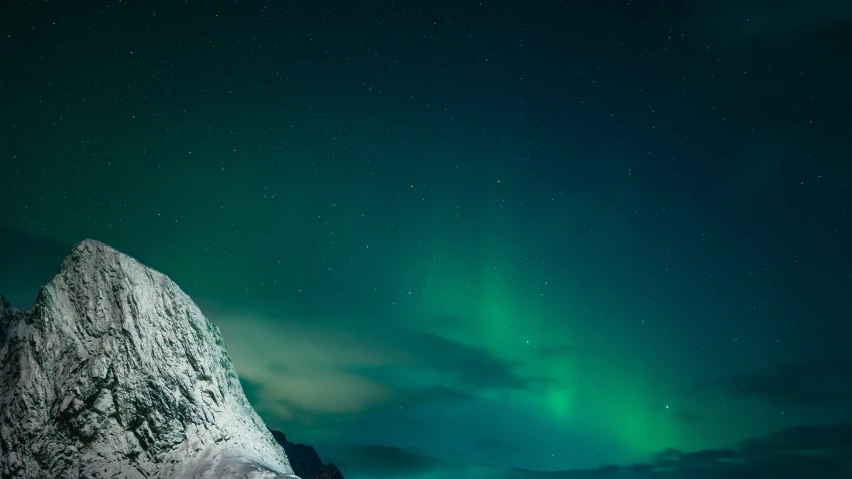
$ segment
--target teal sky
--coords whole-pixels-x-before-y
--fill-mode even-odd
[[[849,477],[852,442],[817,442],[849,432],[852,360],[849,355],[852,222],[850,180],[852,13],[843,3],[687,2],[664,6],[634,1],[524,8],[510,3],[410,6],[396,3],[296,6],[255,1],[144,5],[128,1],[80,7],[2,6],[0,52],[0,293],[27,309],[73,244],[89,237],[102,241],[171,276],[220,328],[249,398],[268,425],[335,462],[347,478],[428,477],[684,477],[699,466],[708,478],[786,471],[811,477]]]

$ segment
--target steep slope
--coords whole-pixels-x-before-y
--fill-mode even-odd
[[[3,332],[0,348],[0,474],[3,478],[286,477],[293,474],[288,458],[247,401],[218,330],[179,287],[166,276],[101,243],[89,239],[73,248],[56,277],[41,290],[34,309],[22,314],[0,300],[0,328]]]
[[[0,295],[0,347],[1,349],[10,338],[11,330],[9,327],[12,323],[18,321],[20,317],[20,312],[15,308],[4,298]]]
[[[271,430],[274,438],[277,442],[285,451],[287,455],[295,474],[304,479],[344,479],[342,474],[339,470],[333,463],[323,464],[315,449],[311,446],[302,444],[298,444],[288,441],[284,433],[279,431]]]

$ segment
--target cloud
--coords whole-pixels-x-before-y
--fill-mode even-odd
[[[341,467],[350,469],[362,475],[385,477],[416,475],[439,469],[447,469],[449,464],[441,460],[431,457],[414,453],[398,447],[375,445],[360,445],[341,448],[338,454]]]
[[[742,442],[744,452],[756,456],[764,456],[776,454],[813,453],[822,453],[828,456],[835,455],[840,455],[846,458],[852,465],[852,424],[836,424],[822,426],[806,425],[793,427],[780,430],[759,439],[751,439]]]
[[[474,398],[473,394],[460,390],[443,386],[433,386],[435,387],[417,388],[408,388],[396,390],[387,402],[398,407],[405,407],[428,402],[464,401]]]
[[[537,473],[533,476],[570,479],[584,477],[616,478],[626,476],[644,478],[691,479],[740,479],[763,477],[783,478],[835,479],[852,478],[852,424],[825,426],[802,426],[781,430],[763,437],[746,440],[737,449],[711,449],[692,452],[683,452],[671,449],[657,454],[648,462],[625,466],[609,466],[587,471],[565,471]]]
[[[735,375],[711,382],[709,385],[723,390],[732,395],[741,397],[756,396],[783,403],[806,406],[847,404],[852,402],[852,362],[829,362],[785,365],[764,372]]]
[[[518,364],[506,361],[485,350],[435,335],[385,324],[380,328],[356,328],[362,323],[343,318],[335,322],[314,322],[307,318],[267,315],[223,308],[202,302],[202,310],[220,327],[231,357],[243,383],[246,395],[266,420],[282,426],[288,423],[303,424],[322,420],[320,416],[332,416],[336,422],[346,416],[394,409],[430,402],[464,401],[472,398],[482,389],[526,389],[540,379],[525,377],[517,372]]]
[[[473,388],[514,389],[523,389],[528,387],[534,379],[517,374],[516,370],[520,365],[499,358],[484,349],[473,347],[432,334],[415,332],[398,335],[394,340],[402,340],[410,354],[409,358],[412,366],[428,369],[450,376],[460,383]]]
[[[478,464],[463,464],[418,454],[395,447],[379,446],[359,446],[341,449],[340,457],[354,476],[403,477],[428,473],[432,478],[481,477],[504,479],[746,479],[770,477],[777,479],[852,479],[852,423],[821,426],[801,426],[780,430],[765,436],[744,441],[736,448],[711,449],[687,452],[671,449],[661,451],[645,462],[626,465],[609,465],[596,468],[553,471],[540,471],[517,468],[504,469]]]

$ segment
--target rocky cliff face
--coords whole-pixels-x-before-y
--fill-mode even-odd
[[[88,240],[76,246],[62,264],[59,274],[41,290],[35,308],[22,314],[0,297],[0,475],[4,478],[50,478],[293,477],[289,459],[247,401],[218,329],[168,277],[99,242]]]
[[[333,463],[323,464],[315,450],[312,446],[302,444],[298,444],[288,441],[284,433],[272,430],[273,437],[277,442],[285,451],[287,455],[295,474],[304,479],[344,479],[342,474]]]

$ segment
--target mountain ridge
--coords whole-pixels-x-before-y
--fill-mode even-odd
[[[324,464],[313,446],[291,442],[287,439],[285,434],[280,431],[269,429],[276,441],[285,451],[296,474],[304,479],[344,479],[343,475],[335,465],[331,462]]]

